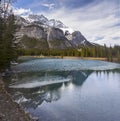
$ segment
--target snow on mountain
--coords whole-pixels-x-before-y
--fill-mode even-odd
[[[44,24],[48,24],[48,20],[49,21],[46,17],[42,15],[37,15],[31,14],[28,16],[28,20],[29,19],[33,22],[40,22]]]
[[[48,25],[54,27],[59,28],[65,28],[66,27],[61,21],[53,19],[50,19],[48,23],[50,24]]]
[[[39,26],[48,27],[52,27],[61,29],[64,33],[65,33],[67,30],[70,34],[74,32],[72,28],[70,28],[65,25],[60,21],[59,20],[51,19],[50,20],[44,16],[43,15],[39,15],[31,14],[27,16],[24,16],[22,17],[30,23],[33,23],[39,25]]]
[[[75,31],[71,28],[67,27],[65,28],[59,28],[65,33],[66,31],[70,32],[68,33],[71,34]]]
[[[88,41],[87,40],[79,31],[75,31],[71,28],[70,28],[65,25],[60,21],[59,20],[51,19],[50,20],[44,16],[43,15],[39,15],[31,14],[32,15],[25,16],[19,17],[21,16],[16,16],[16,24],[19,25],[18,29],[16,33],[16,36],[19,41],[22,37],[22,40],[26,41],[27,40],[23,38],[26,36],[30,38],[36,38],[34,39],[39,40],[39,44],[35,45],[36,49],[40,43],[40,46],[43,40],[44,38],[45,44],[45,45],[39,47],[47,48],[58,49],[63,49],[68,47],[72,47],[76,48],[80,45],[87,46],[93,46],[93,44],[92,44]],[[24,47],[29,48],[29,45],[26,45],[24,42],[21,46],[25,45],[24,46]],[[59,41],[60,40],[62,41]],[[41,43],[40,42],[41,40]]]

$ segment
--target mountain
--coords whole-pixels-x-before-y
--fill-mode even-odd
[[[49,19],[42,15],[36,15],[32,14],[26,17],[22,17],[18,16],[15,17],[15,21],[17,26],[16,33],[16,43],[20,43],[18,45],[23,48],[28,49],[26,48],[31,48],[48,49],[46,48],[55,49],[65,49],[70,47],[77,48],[82,45],[83,46],[93,46],[93,44],[88,41],[87,40],[79,31],[74,31],[70,28],[63,24],[61,21],[53,19]]]
[[[88,46],[93,46],[93,44],[88,41],[87,40],[81,33],[82,32],[76,31],[75,31],[71,34],[66,35],[66,38],[69,40],[73,47],[77,48],[79,45]]]
[[[62,28],[68,28],[68,27],[64,25],[61,21],[53,19],[50,19],[50,20],[44,16],[42,15],[38,15],[30,14],[30,15],[23,17],[23,18],[31,24],[36,24],[44,27],[48,27],[51,26],[49,27]]]

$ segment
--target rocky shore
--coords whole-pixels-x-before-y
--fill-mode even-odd
[[[10,94],[6,91],[4,82],[3,82],[1,78],[0,79],[0,121],[36,121],[36,119],[32,119],[32,117],[30,117],[30,115],[23,110],[22,110],[18,104],[14,102]]]

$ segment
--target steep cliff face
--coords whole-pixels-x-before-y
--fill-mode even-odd
[[[41,49],[48,48],[48,44],[46,40],[46,35],[47,37],[46,33],[45,33],[43,28],[35,25],[30,25],[26,26],[22,26],[17,28],[16,33],[16,39],[17,37],[16,43],[20,43],[17,45],[20,45],[18,46],[26,49],[33,48],[37,48]]]
[[[20,38],[25,35],[29,37],[36,38],[37,39],[46,38],[46,35],[44,31],[44,28],[40,26],[32,24],[28,21],[21,17],[18,17],[17,15],[16,20],[16,26],[17,24],[16,35],[19,39]]]
[[[19,43],[19,46],[23,48],[30,48],[47,49],[65,49],[71,47],[76,48],[76,50],[79,45],[86,46],[91,46],[93,45],[89,42],[87,40],[79,31],[75,31],[71,34],[70,32],[62,32],[64,31],[60,28],[66,28],[66,27],[62,22],[54,20],[54,19],[49,20],[45,17],[42,14],[41,16],[35,15],[30,15],[27,19],[21,18],[23,17],[16,16],[16,23],[17,27],[16,32],[16,43]]]
[[[68,47],[73,47],[71,45],[66,38],[62,30],[61,30],[57,28],[55,28],[49,27],[47,30],[47,40],[49,47],[49,48],[56,49],[64,49]]]
[[[25,49],[29,48],[48,49],[48,48],[51,49],[64,49],[68,47],[72,47],[71,45],[65,37],[63,31],[59,29],[55,28],[51,28],[51,27],[44,30],[44,28],[37,26],[31,25],[33,26],[25,26],[18,29],[17,30],[16,34],[17,40],[20,44],[19,45],[23,48],[27,48]]]
[[[78,31],[76,31],[71,34],[66,35],[66,38],[69,40],[73,47],[77,47],[82,45],[83,46],[93,46],[92,43],[88,42],[86,38]]]
[[[45,38],[46,38],[46,35],[43,28],[38,26],[32,25],[28,25],[30,26],[23,27],[19,29],[18,33],[22,35],[25,35],[29,37],[38,39]]]

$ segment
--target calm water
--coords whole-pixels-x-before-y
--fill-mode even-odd
[[[31,60],[28,60],[12,68],[16,71],[12,74],[10,79],[6,79],[7,85],[9,86],[8,91],[12,94],[15,101],[22,105],[23,108],[28,111],[34,116],[39,117],[39,121],[120,121],[120,64],[117,64],[100,61],[75,60],[54,59],[35,59]]]

